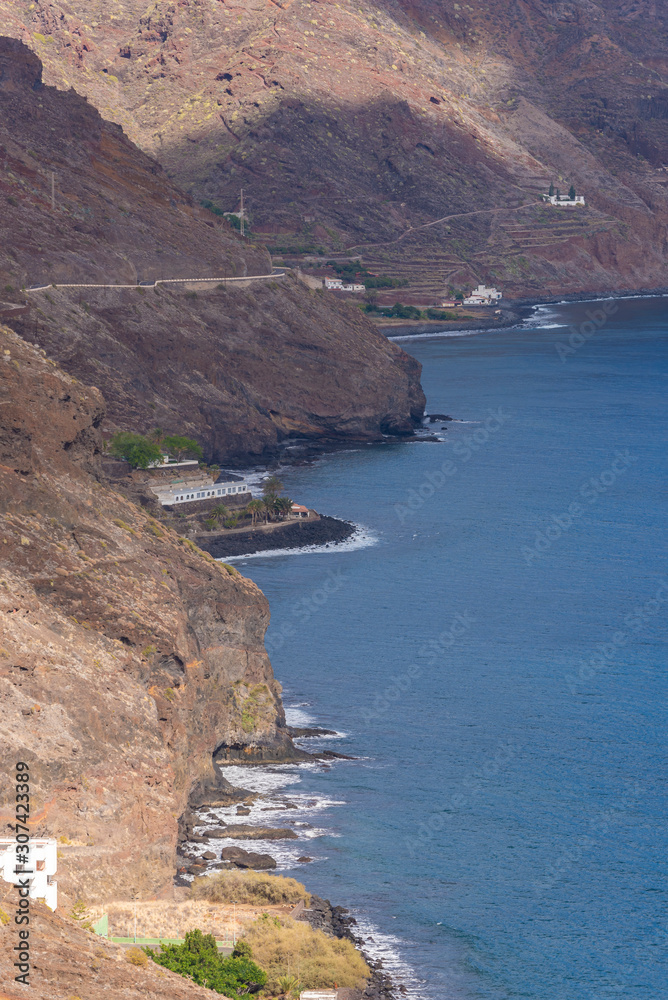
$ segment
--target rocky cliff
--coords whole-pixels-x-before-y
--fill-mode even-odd
[[[668,160],[668,17],[665,5],[651,0],[568,0],[559,4],[543,0],[471,0],[384,0],[380,3],[320,0],[167,3],[39,0],[32,5],[6,0],[7,31],[23,38],[45,61],[47,79],[62,88],[73,85],[165,166],[198,199],[208,199],[227,211],[237,209],[240,186],[245,188],[254,231],[276,246],[361,255],[368,267],[432,288],[494,280],[513,295],[666,285],[666,167]],[[542,207],[537,197],[552,181],[565,192],[572,182],[587,198],[587,208],[573,211]]]
[[[258,754],[291,754],[277,685],[263,643],[269,607],[256,586],[154,521],[101,482],[97,475],[104,402],[98,390],[84,385],[6,328],[0,328],[0,378],[3,418],[0,433],[0,515],[2,519],[0,602],[0,695],[3,736],[0,746],[0,812],[4,827],[13,815],[14,792],[9,782],[15,760],[27,760],[33,778],[32,827],[34,834],[61,838],[60,887],[67,898],[83,893],[91,900],[161,892],[173,877],[177,824],[194,786],[215,783],[211,754],[223,744]]]
[[[39,343],[71,373],[100,387],[109,405],[109,427],[145,431],[158,425],[167,432],[188,433],[203,444],[207,458],[228,463],[275,456],[287,438],[378,440],[385,434],[411,434],[424,409],[419,365],[383,337],[356,308],[308,287],[291,275],[242,288],[233,284],[191,289],[173,285],[153,288],[53,289],[21,295],[17,286],[43,281],[134,282],[137,278],[266,275],[271,268],[266,250],[235,235],[226,223],[198,206],[170,182],[158,164],[135,148],[118,127],[107,123],[81,96],[42,85],[40,63],[26,47],[12,39],[0,40],[0,148],[6,159],[0,189],[6,200],[0,222],[0,279],[7,282],[4,296],[29,303],[30,309],[10,322],[30,341]],[[50,206],[50,168],[56,167],[55,210]]]

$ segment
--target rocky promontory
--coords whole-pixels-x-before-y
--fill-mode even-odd
[[[313,520],[295,521],[273,526],[271,531],[261,529],[237,531],[232,530],[211,535],[202,535],[197,538],[197,544],[216,558],[225,558],[286,549],[297,549],[313,545],[322,546],[335,545],[351,538],[355,531],[355,526],[349,522],[325,515]]]

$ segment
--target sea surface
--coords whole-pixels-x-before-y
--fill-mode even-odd
[[[308,744],[353,755],[358,759],[323,765],[246,770],[230,776],[299,806],[292,819],[304,839],[284,845],[280,866],[320,894],[352,909],[371,952],[381,956],[412,999],[653,1000],[668,996],[666,861],[666,538],[668,298],[578,304],[541,307],[519,328],[477,335],[412,338],[401,345],[422,362],[429,411],[454,417],[429,426],[440,440],[357,447],[281,473],[289,497],[364,528],[358,543],[340,549],[239,560],[235,565],[262,586],[273,615],[266,642],[293,722],[326,725],[340,736]]]

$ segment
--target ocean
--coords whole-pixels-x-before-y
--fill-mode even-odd
[[[234,771],[229,776],[300,807],[290,813],[301,838],[281,847],[280,869],[353,913],[370,952],[381,957],[409,997],[424,1000],[574,1000],[657,1000],[668,995],[666,891],[666,575],[667,298],[541,306],[518,328],[464,336],[428,336],[401,340],[403,347],[421,361],[429,412],[453,417],[427,426],[437,440],[354,447],[280,473],[290,498],[361,525],[360,537],[342,548],[239,560],[236,567],[257,582],[269,599],[272,616],[266,642],[292,723],[324,725],[339,735],[303,744],[353,755],[352,761]]]

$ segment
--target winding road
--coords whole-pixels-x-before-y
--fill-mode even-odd
[[[189,278],[157,279],[153,281],[143,281],[132,284],[73,283],[64,283],[56,282],[27,288],[25,292],[35,292],[49,289],[53,287],[58,288],[90,289],[105,288],[117,289],[134,288],[154,288],[161,284],[215,283],[219,284],[267,280],[286,277],[286,268],[274,268],[271,273],[263,275],[250,275],[238,277],[215,277],[211,278],[193,277]]]

